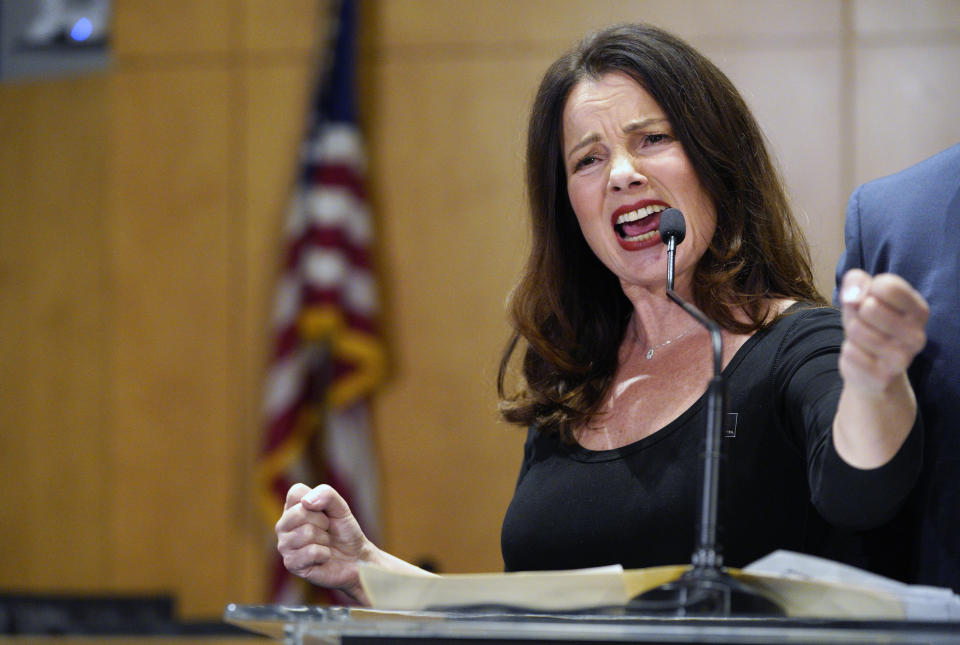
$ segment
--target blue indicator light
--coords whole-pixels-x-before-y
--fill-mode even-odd
[[[81,42],[89,38],[93,30],[91,21],[86,18],[81,18],[75,22],[70,32],[70,36],[74,41]]]

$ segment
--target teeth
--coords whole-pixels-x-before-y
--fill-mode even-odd
[[[642,241],[650,239],[655,235],[659,233],[655,230],[643,234],[631,237],[624,237],[623,240],[629,242],[633,242]]]
[[[654,213],[664,211],[668,207],[661,205],[648,205],[637,210],[622,214],[615,220],[617,225],[642,219]]]

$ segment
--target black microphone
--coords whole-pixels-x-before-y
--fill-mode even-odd
[[[673,241],[677,245],[681,243],[685,238],[686,229],[684,216],[678,209],[671,207],[662,212],[660,218],[659,230],[662,240],[666,243]]]
[[[667,246],[668,260],[667,283],[667,289],[672,290],[674,286],[675,254],[676,248],[685,238],[686,229],[683,214],[677,208],[668,208],[661,213],[660,218],[659,231],[661,239]]]
[[[717,539],[718,496],[722,427],[726,409],[726,386],[722,373],[722,339],[719,326],[693,305],[687,302],[673,290],[676,246],[685,238],[685,220],[679,209],[669,208],[661,213],[659,230],[661,239],[667,246],[668,258],[666,295],[710,332],[713,348],[714,373],[707,387],[707,413],[703,459],[703,477],[700,502],[698,536],[692,558],[692,567],[677,580],[638,595],[629,602],[628,610],[643,613],[669,613],[681,615],[785,615],[783,609],[761,592],[735,579],[724,570],[721,552]]]

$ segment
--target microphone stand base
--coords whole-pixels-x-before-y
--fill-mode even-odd
[[[682,575],[679,579],[635,596],[626,606],[627,613],[677,616],[714,617],[782,617],[787,614],[780,606],[758,590],[736,579],[721,569],[705,567],[695,567]]]

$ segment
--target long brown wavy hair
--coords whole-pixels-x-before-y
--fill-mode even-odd
[[[501,360],[498,381],[501,414],[506,420],[572,438],[572,429],[592,417],[598,410],[616,371],[618,353],[632,310],[617,278],[596,257],[585,242],[568,198],[562,154],[562,115],[568,95],[578,82],[618,71],[629,75],[655,99],[673,126],[674,132],[716,208],[717,224],[713,239],[694,270],[693,302],[722,328],[737,333],[753,333],[771,324],[770,301],[783,298],[826,304],[814,284],[808,247],[791,209],[759,127],[736,88],[716,66],[681,39],[647,24],[616,25],[588,36],[547,70],[535,99],[529,121],[526,164],[526,179],[532,229],[532,247],[521,279],[511,295],[509,309],[514,331]],[[509,393],[507,384],[512,355],[522,349],[521,382]]]

